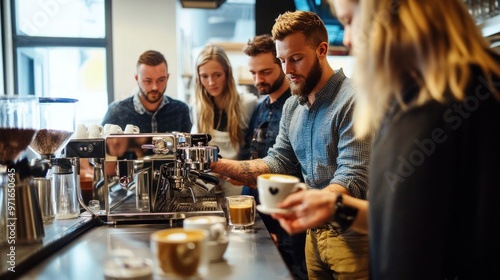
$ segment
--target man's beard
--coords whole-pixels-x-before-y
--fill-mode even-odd
[[[153,91],[145,92],[139,85],[140,94],[146,102],[151,103],[156,103],[163,98],[163,95],[166,89],[162,92],[161,93],[158,91]],[[157,94],[157,96],[156,97],[151,94]]]
[[[276,79],[272,85],[271,85],[267,83],[263,83],[257,84],[257,89],[260,85],[260,87],[267,87],[270,89],[264,89],[263,91],[259,91],[259,94],[263,95],[267,95],[275,92],[281,87],[283,83],[285,78],[285,74],[280,69],[280,76]]]
[[[312,91],[317,84],[321,77],[322,73],[322,69],[319,63],[319,59],[316,60],[308,75],[303,82],[297,83],[292,82],[290,78],[289,80],[290,82],[291,94],[299,96],[300,103],[303,104],[308,101],[308,96]]]

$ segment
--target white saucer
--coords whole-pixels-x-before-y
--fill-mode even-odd
[[[270,214],[277,213],[287,213],[295,211],[292,209],[273,208],[268,208],[261,204],[260,204],[256,206],[257,210],[262,213],[270,215]]]

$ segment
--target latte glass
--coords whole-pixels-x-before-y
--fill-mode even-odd
[[[227,200],[228,218],[229,230],[233,232],[249,232],[253,231],[254,224],[255,220],[256,210],[256,205],[255,200],[253,196],[243,195],[236,195],[234,196],[227,196]]]

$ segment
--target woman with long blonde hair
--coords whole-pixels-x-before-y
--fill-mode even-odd
[[[371,154],[368,202],[344,195],[320,193],[312,190],[291,195],[281,204],[283,208],[295,207],[296,211],[291,214],[275,214],[283,227],[292,233],[304,230],[330,220],[335,224],[370,233],[371,279],[486,279],[498,274],[498,258],[492,257],[500,252],[500,208],[497,203],[500,193],[499,159],[500,153],[500,56],[491,49],[461,0],[360,0],[332,0],[339,19],[349,25],[356,65],[353,77],[358,88],[355,121],[357,136],[362,137],[376,131]]]
[[[244,140],[243,138],[248,128],[249,121],[252,113],[258,101],[256,96],[248,93],[238,93],[233,75],[232,67],[228,57],[221,47],[214,45],[207,45],[202,50],[197,59],[196,64],[195,107],[193,113],[193,133],[201,132],[210,134],[212,138],[210,145],[219,146],[219,153],[223,158],[234,159],[238,159],[240,148]],[[237,194],[241,193],[241,186],[236,186],[232,185],[227,182],[223,182],[222,187],[226,195]]]

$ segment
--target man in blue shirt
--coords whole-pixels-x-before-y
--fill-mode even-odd
[[[285,102],[291,95],[289,83],[282,70],[280,62],[276,55],[275,46],[271,36],[266,34],[257,36],[248,42],[244,51],[248,58],[249,71],[252,75],[254,84],[261,96],[265,96],[255,109],[250,120],[248,132],[245,138],[245,143],[240,152],[240,159],[253,159],[266,157],[268,151],[274,144],[279,131],[279,125],[282,113],[282,109]],[[305,261],[305,232],[291,236],[280,226],[279,222],[267,214],[259,213],[266,227],[275,240],[281,255],[296,279],[307,279],[307,273]],[[257,188],[251,188],[244,186],[242,194],[251,194],[256,198],[257,204],[260,204]],[[302,178],[300,172],[296,172],[296,176]]]
[[[211,164],[212,171],[250,186],[256,185],[257,176],[264,173],[292,174],[298,170],[302,173],[305,183],[311,188],[320,189],[326,193],[330,192],[343,193],[366,200],[368,181],[368,166],[371,143],[371,138],[360,140],[355,137],[353,129],[354,96],[355,90],[350,80],[346,77],[341,69],[335,70],[330,66],[327,58],[329,45],[328,35],[325,25],[314,12],[297,11],[283,13],[277,18],[272,30],[278,58],[290,84],[292,95],[284,104],[278,135],[274,146],[268,151],[268,155],[261,159],[238,161],[222,159]],[[309,279],[369,279],[368,236],[349,229],[345,230],[325,224],[307,230],[306,245],[306,260]]]
[[[166,90],[169,77],[167,61],[162,54],[156,51],[149,50],[141,54],[137,63],[137,74],[134,76],[138,84],[138,92],[132,96],[120,101],[116,101],[110,104],[102,122],[103,125],[107,123],[119,125],[123,130],[127,124],[132,124],[138,126],[141,133],[147,133],[158,132],[162,133],[175,131],[184,132],[190,132],[192,125],[189,113],[189,107],[183,102],[172,98],[164,94]]]
[[[252,75],[254,84],[261,96],[265,96],[254,110],[250,120],[249,127],[240,155],[240,159],[249,159],[262,158],[266,156],[269,149],[274,145],[279,129],[279,124],[282,113],[282,108],[285,102],[291,95],[289,84],[285,77],[280,65],[280,61],[276,58],[276,51],[271,35],[260,35],[248,42],[244,51],[248,58],[248,62],[249,70]]]

